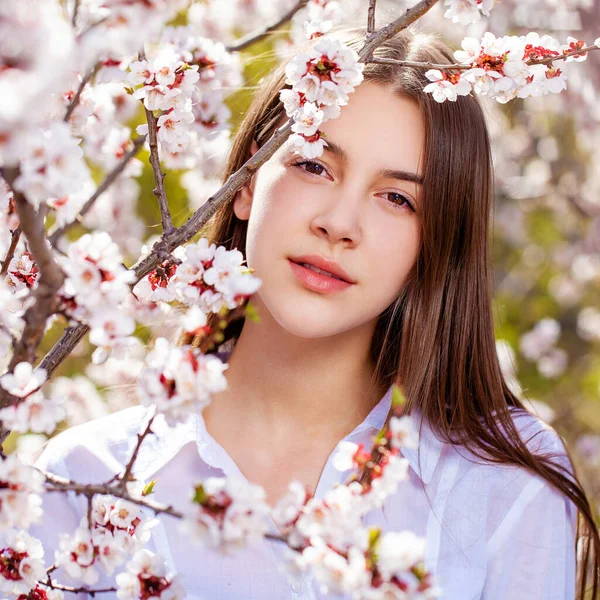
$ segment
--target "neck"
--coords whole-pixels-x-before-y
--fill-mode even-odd
[[[300,338],[283,329],[272,317],[264,305],[254,302],[259,308],[260,322],[256,324],[247,319],[228,362],[229,367],[225,374],[229,385],[226,391],[216,395],[204,414],[207,423],[213,419],[230,423],[232,427],[284,436],[295,432],[339,440],[360,424],[386,392],[372,381],[374,367],[370,358],[370,346],[374,329],[374,323],[335,335],[321,338]]]

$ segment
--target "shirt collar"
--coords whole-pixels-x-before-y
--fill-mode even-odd
[[[147,437],[140,449],[134,471],[137,477],[146,480],[157,472],[164,466],[186,445],[195,441],[200,455],[205,462],[214,467],[223,468],[231,463],[224,450],[207,432],[202,415],[198,412],[191,416],[184,422],[169,428],[162,415],[157,415],[151,427],[155,435]],[[414,409],[408,417],[413,420],[414,429],[419,432],[419,443],[417,448],[402,448],[402,454],[408,461],[410,466],[426,485],[430,482],[442,451],[443,442],[438,439],[418,409]],[[350,439],[371,430],[373,435],[383,427],[390,408],[393,385],[366,417],[345,439]],[[134,437],[132,444],[138,439]]]

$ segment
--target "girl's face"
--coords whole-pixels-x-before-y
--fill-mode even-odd
[[[321,157],[308,161],[296,153],[288,141],[257,171],[250,186],[242,188],[234,201],[235,215],[241,219],[249,219],[246,250],[247,263],[264,282],[253,301],[260,311],[266,308],[279,325],[294,335],[304,338],[332,336],[357,328],[374,328],[379,316],[397,297],[418,254],[420,244],[421,178],[424,149],[424,122],[416,103],[392,93],[389,89],[375,83],[367,83],[358,87],[337,119],[326,122],[321,128],[329,145]],[[353,282],[342,290],[328,293],[307,287],[290,259],[316,255],[336,262]]]

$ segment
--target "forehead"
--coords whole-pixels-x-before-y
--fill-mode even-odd
[[[324,133],[344,149],[351,163],[359,161],[362,166],[380,169],[407,169],[421,174],[421,162],[424,151],[425,135],[424,121],[420,110],[415,101],[391,91],[391,88],[370,82],[359,85],[349,97],[348,105],[343,107],[339,118],[326,121],[320,128]]]

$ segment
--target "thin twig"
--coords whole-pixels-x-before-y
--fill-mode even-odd
[[[87,510],[87,516],[88,528],[90,532],[91,533],[93,529],[92,510],[93,506],[93,496],[91,493],[87,498],[88,503]]]
[[[134,464],[137,459],[140,449],[145,438],[152,433],[151,427],[154,419],[153,415],[149,420],[147,425],[143,432],[137,434],[137,442],[131,457],[127,464],[124,472],[118,485],[121,489],[125,490],[130,479]]]
[[[183,518],[183,513],[170,506],[153,501],[146,497],[133,496],[119,485],[95,484],[84,484],[66,479],[53,474],[42,471],[46,479],[45,492],[64,492],[71,491],[78,495],[109,495],[126,500],[139,506],[145,507],[151,510],[156,514],[167,514],[176,518]]]
[[[97,62],[94,66],[90,68],[81,81],[79,86],[67,108],[63,121],[67,122],[78,104],[80,99],[81,94],[86,84],[95,76],[102,66],[102,62]]]
[[[376,0],[369,0],[369,4],[367,18],[367,37],[368,37],[375,32],[376,25],[375,20]]]
[[[91,589],[84,587],[80,587],[76,588],[71,586],[67,586],[59,584],[52,582],[49,586],[47,582],[42,584],[50,589],[59,590],[64,592],[75,593],[84,593],[89,595],[93,597],[97,594],[103,593],[116,592],[118,589],[113,587],[109,588]]]
[[[301,9],[307,4],[308,0],[300,0],[289,10],[276,21],[268,25],[264,28],[256,32],[251,33],[243,37],[229,45],[226,48],[228,52],[234,52],[243,50],[257,41],[261,40],[271,33],[276,30],[288,21]]]
[[[14,256],[15,251],[19,241],[21,233],[21,228],[19,225],[12,233],[11,242],[4,260],[0,272],[0,277],[3,277],[7,274],[9,265]]]
[[[78,12],[79,8],[80,0],[74,0],[74,5],[72,17],[71,22],[74,29],[76,27]]]
[[[391,38],[414,22],[428,12],[439,0],[422,0],[414,6],[406,10],[404,14],[373,34],[365,43],[359,52],[359,57],[364,63],[368,57],[372,56],[375,49],[386,41]]]
[[[152,167],[154,177],[155,185],[153,192],[157,198],[159,206],[163,231],[163,235],[168,234],[174,229],[164,185],[165,174],[162,170],[160,163],[157,134],[158,128],[158,121],[153,112],[144,106],[148,128],[148,139],[150,150],[150,163]],[[146,56],[143,50],[139,53],[140,60],[145,60]]]
[[[163,260],[164,252],[170,253],[176,248],[192,239],[218,210],[223,205],[231,201],[237,192],[259,167],[266,162],[287,139],[291,131],[292,120],[290,120],[273,134],[271,138],[237,171],[230,176],[222,187],[197,210],[183,226],[173,229],[170,234],[165,234],[156,242],[147,256],[140,257],[133,267],[137,282],[155,269]],[[359,54],[363,61],[375,48],[425,14],[438,0],[423,0],[411,9],[407,10],[403,16],[376,32],[364,45]],[[68,328],[58,341],[43,359],[40,366],[46,369],[49,376],[65,359],[89,329],[85,324]]]
[[[52,246],[56,246],[59,238],[77,224],[81,222],[85,214],[91,209],[95,202],[114,182],[125,169],[133,157],[137,155],[146,140],[146,135],[136,138],[133,142],[133,147],[107,175],[98,187],[86,202],[82,206],[73,220],[60,227],[55,227],[49,234],[49,240]]]

